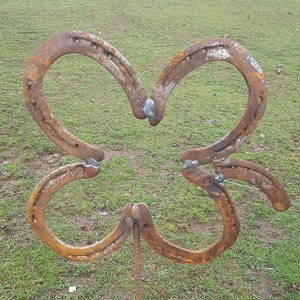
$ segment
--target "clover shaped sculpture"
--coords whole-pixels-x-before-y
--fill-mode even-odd
[[[68,153],[84,161],[59,168],[40,181],[31,194],[28,205],[28,221],[40,239],[59,255],[69,260],[78,261],[91,261],[107,255],[119,248],[133,229],[134,233],[136,260],[136,298],[141,299],[141,288],[139,241],[140,235],[151,248],[160,255],[179,263],[190,264],[205,264],[228,249],[235,241],[239,233],[239,222],[233,200],[223,182],[226,177],[245,181],[255,186],[265,193],[277,211],[287,210],[290,205],[290,200],[282,184],[271,174],[262,167],[247,161],[231,159],[229,156],[243,145],[255,130],[265,111],[267,100],[267,92],[262,70],[252,56],[238,43],[226,38],[206,39],[195,43],[180,51],[165,68],[155,83],[151,96],[147,97],[145,90],[136,72],[118,50],[100,38],[78,31],[65,31],[47,40],[32,56],[26,66],[23,79],[23,91],[26,105],[30,113],[44,133],[62,149]],[[83,247],[69,245],[60,240],[47,226],[44,216],[47,205],[53,194],[63,186],[73,181],[95,177],[100,171],[100,163],[104,157],[104,152],[96,146],[85,143],[66,129],[53,114],[47,104],[43,91],[43,79],[49,67],[61,56],[70,53],[81,54],[93,59],[106,68],[114,77],[121,86],[127,96],[134,116],[139,119],[149,118],[149,124],[156,127],[163,118],[168,98],[174,88],[185,75],[203,65],[215,61],[224,61],[236,67],[244,78],[248,88],[248,100],[243,114],[235,126],[224,136],[214,143],[205,147],[187,149],[180,157],[183,164],[182,175],[190,182],[204,189],[215,202],[222,216],[223,232],[216,241],[205,249],[191,250],[180,247],[163,238],[156,229],[149,208],[143,203],[129,203],[124,206],[119,222],[113,230],[102,240]],[[208,164],[212,165],[216,174],[210,174],[201,167]]]

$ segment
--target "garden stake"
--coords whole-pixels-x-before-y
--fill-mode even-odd
[[[60,256],[73,261],[92,261],[109,254],[119,248],[133,229],[135,272],[136,299],[142,299],[142,286],[140,236],[158,254],[179,263],[190,264],[203,264],[210,261],[233,245],[239,233],[239,221],[232,198],[224,184],[226,178],[242,180],[260,189],[270,200],[277,211],[289,209],[290,200],[282,184],[271,174],[263,168],[250,162],[231,159],[229,156],[244,144],[255,130],[265,111],[267,100],[267,92],[263,73],[254,58],[239,44],[226,38],[220,38],[201,40],[187,47],[178,53],[162,72],[153,88],[151,96],[147,98],[145,90],[136,72],[118,50],[100,38],[78,31],[65,31],[47,40],[32,56],[26,65],[23,80],[23,92],[26,106],[42,131],[64,151],[84,161],[59,168],[41,180],[33,190],[28,203],[28,220],[33,229],[43,242]],[[216,203],[222,217],[223,231],[220,237],[212,244],[205,249],[193,250],[183,248],[169,242],[158,233],[153,223],[150,210],[144,203],[133,204],[129,203],[124,206],[118,224],[103,240],[87,246],[80,247],[68,245],[56,237],[48,227],[44,218],[46,207],[53,194],[63,186],[77,180],[94,178],[100,171],[100,163],[104,157],[104,152],[96,146],[85,143],[66,129],[52,113],[46,101],[43,91],[43,78],[51,64],[61,56],[70,53],[77,53],[93,59],[106,68],[121,86],[127,96],[134,116],[140,119],[148,118],[150,125],[155,126],[163,119],[165,108],[169,95],[182,78],[195,69],[207,63],[218,61],[224,61],[236,67],[245,79],[248,89],[248,100],[243,114],[235,126],[221,139],[206,147],[187,149],[180,158],[183,165],[182,174],[188,181],[204,189]],[[211,174],[200,167],[211,163],[215,170],[216,174]]]

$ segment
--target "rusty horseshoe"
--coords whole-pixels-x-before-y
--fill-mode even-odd
[[[44,133],[61,148],[74,156],[84,160],[88,158],[92,158],[98,161],[104,160],[104,152],[97,147],[83,142],[66,129],[57,119],[53,114],[47,104],[43,91],[43,79],[46,72],[53,62],[63,55],[71,53],[76,53],[84,55],[95,60],[109,71],[116,79],[123,89],[129,100],[133,113],[136,117],[141,119],[146,118],[143,110],[146,94],[139,78],[131,66],[118,50],[103,40],[89,34],[84,33],[80,31],[66,31],[55,36],[44,42],[38,50],[32,55],[25,68],[23,79],[23,93],[26,105],[30,113]]]
[[[162,256],[179,263],[190,264],[203,264],[210,261],[228,249],[235,241],[239,233],[240,226],[235,207],[231,197],[229,193],[225,187],[216,183],[213,176],[200,168],[195,169],[183,169],[182,172],[183,176],[189,181],[199,186],[208,192],[209,196],[215,201],[222,217],[223,227],[223,231],[221,237],[214,243],[204,249],[198,250],[191,250],[180,247],[171,243],[163,238],[156,230],[152,220],[150,212],[144,204],[139,204],[139,221],[140,231],[142,236],[149,246]]]
[[[44,214],[48,203],[53,194],[61,187],[76,180],[93,178],[95,176],[99,173],[100,168],[97,162],[93,159],[89,159],[84,163],[79,163],[65,166],[54,171],[44,178],[35,188],[29,199],[27,212],[28,220],[33,229],[43,242],[51,248],[57,254],[69,260],[76,261],[88,261],[97,259],[110,253],[118,249],[127,238],[132,229],[131,214],[131,205],[129,204],[124,207],[122,213],[120,222],[104,239],[91,245],[82,247],[77,247],[69,245],[58,239],[48,227],[45,221]]]
[[[213,165],[217,174],[222,174],[225,178],[242,180],[248,183],[257,187],[268,197],[272,204],[275,210],[280,211],[286,210],[290,207],[291,203],[287,193],[284,188],[282,184],[269,172],[265,169],[257,165],[247,161],[231,159],[227,158],[219,161],[215,161]]]

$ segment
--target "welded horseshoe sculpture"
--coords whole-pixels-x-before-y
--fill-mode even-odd
[[[290,201],[284,188],[274,176],[261,167],[246,161],[231,160],[228,156],[237,150],[251,136],[264,113],[267,101],[267,92],[262,71],[252,56],[236,42],[223,38],[202,40],[187,47],[175,56],[158,78],[150,98],[147,98],[145,90],[137,74],[117,49],[97,37],[78,31],[67,31],[50,38],[33,54],[26,66],[23,79],[23,92],[27,108],[44,133],[61,148],[68,153],[81,159],[86,162],[66,166],[56,170],[43,179],[35,188],[29,199],[28,208],[28,220],[33,229],[46,244],[59,255],[70,260],[81,261],[88,261],[99,258],[110,253],[120,247],[136,224],[141,235],[151,248],[161,255],[180,263],[191,264],[204,264],[222,253],[234,243],[239,233],[239,222],[232,199],[223,183],[224,178],[229,178],[243,180],[257,187],[268,196],[276,210],[281,211],[286,210],[290,205]],[[195,250],[184,249],[165,240],[156,230],[149,210],[144,203],[128,204],[124,207],[119,223],[108,236],[101,241],[85,247],[77,247],[68,245],[58,239],[47,226],[44,219],[44,213],[48,202],[53,194],[64,185],[75,180],[93,178],[100,170],[99,162],[104,159],[104,152],[99,148],[81,141],[61,124],[52,113],[43,94],[43,77],[52,63],[59,57],[69,53],[77,53],[92,58],[108,70],[121,86],[128,98],[134,116],[140,119],[148,118],[151,125],[155,126],[162,120],[167,100],[173,89],[182,78],[190,72],[203,65],[215,61],[225,61],[235,66],[243,76],[248,87],[248,100],[243,115],[231,131],[218,141],[207,147],[188,149],[180,156],[183,166],[182,175],[189,181],[204,189],[214,200],[221,214],[223,223],[223,232],[217,241],[205,249]],[[212,164],[216,171],[214,175],[202,170],[201,165]]]

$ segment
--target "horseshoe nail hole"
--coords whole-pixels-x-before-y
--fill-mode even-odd
[[[42,117],[41,122],[45,124],[46,122],[45,118],[43,118]]]
[[[76,147],[74,148],[78,148],[79,146],[79,144],[77,142],[74,146]]]
[[[37,222],[35,215],[32,215],[31,218],[32,222],[36,224]]]
[[[33,83],[31,79],[28,79],[27,82],[27,90],[31,90],[32,88]]]
[[[98,47],[98,44],[92,42],[91,45],[92,48],[98,49],[99,45]]]
[[[259,96],[258,96],[260,101],[263,102],[264,102],[265,98],[266,100],[267,94],[265,93],[266,92],[262,90],[262,91],[259,92]]]
[[[79,43],[80,41],[81,40],[77,37],[72,37],[72,41],[76,43]]]
[[[151,227],[150,224],[146,223],[144,224],[143,225],[144,230],[145,229],[149,229]]]
[[[244,128],[243,133],[245,135],[249,134],[249,133],[251,130],[251,125],[250,124],[246,124],[248,125]],[[255,117],[254,113],[253,115],[253,119]]]
[[[103,54],[107,56],[108,58],[112,58],[112,53],[109,51],[105,49],[103,49]]]

